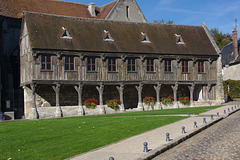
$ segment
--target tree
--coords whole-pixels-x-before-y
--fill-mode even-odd
[[[226,34],[222,34],[224,33],[220,32],[218,28],[212,28],[210,31],[210,32],[214,38],[214,39],[218,46],[221,51],[223,47],[228,44],[232,42],[232,35],[228,33]]]
[[[168,20],[166,23],[164,19],[160,19],[162,20],[154,20],[154,23],[169,24],[173,24],[173,20]]]

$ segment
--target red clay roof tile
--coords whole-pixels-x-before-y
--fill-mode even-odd
[[[99,12],[96,17],[92,17],[89,12],[88,9],[88,5],[86,4],[74,3],[61,1],[49,0],[0,0],[0,15],[9,17],[18,18],[22,18],[22,12],[24,11],[28,11],[42,13],[53,14],[60,15],[77,17],[90,18],[104,19],[108,14],[116,3],[116,1],[114,1],[106,5],[102,6],[96,6],[97,13],[98,12]]]

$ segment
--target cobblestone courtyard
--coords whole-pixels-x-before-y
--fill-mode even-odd
[[[164,153],[155,158],[154,160],[239,160],[240,158],[240,110],[227,118],[223,120],[195,136],[184,142]]]

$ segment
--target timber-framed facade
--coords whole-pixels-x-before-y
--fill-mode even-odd
[[[165,107],[160,103],[160,98],[172,95],[174,98],[173,108],[181,107],[178,101],[178,97],[190,96],[190,106],[212,104],[217,104],[222,102],[221,84],[219,69],[220,62],[217,50],[212,43],[211,38],[205,25],[201,26],[168,25],[160,24],[121,22],[75,18],[32,13],[25,13],[23,21],[21,44],[21,84],[24,89],[25,118],[42,118],[98,114],[113,113],[114,111],[104,106],[107,99],[120,99],[121,103],[120,107],[120,111],[133,110],[147,110],[141,99],[146,96],[151,96],[156,98],[156,103],[153,109],[161,109]],[[99,104],[96,110],[87,109],[83,104],[84,99],[93,98],[99,99]]]

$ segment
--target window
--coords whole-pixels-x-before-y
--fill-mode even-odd
[[[204,61],[198,61],[198,73],[204,73]]]
[[[141,42],[144,43],[151,43],[151,41],[149,41],[149,39],[146,33],[141,32],[142,38]]]
[[[44,70],[51,70],[51,56],[46,56],[42,55],[41,58],[41,69]]]
[[[132,72],[136,71],[136,59],[134,58],[128,58],[128,71]]]
[[[182,72],[184,73],[188,73],[188,60],[182,60]]]
[[[68,39],[72,39],[71,35],[69,33],[65,27],[62,27],[63,31],[64,31],[61,37],[61,38]]]
[[[147,59],[147,71],[149,72],[153,72],[154,70],[154,59]]]
[[[171,60],[165,60],[165,72],[171,72]]]
[[[108,61],[108,71],[111,72],[115,72],[116,70],[116,58],[109,58]]]
[[[66,56],[65,59],[65,70],[74,70],[74,57],[72,56]]]
[[[129,6],[126,6],[126,17],[129,18]]]
[[[87,71],[95,71],[96,69],[96,64],[95,57],[88,57],[87,60]]]
[[[185,44],[181,35],[175,34],[176,38],[176,43],[179,44]]]
[[[104,30],[104,39],[102,40],[107,41],[112,41],[113,42],[114,41],[111,36],[110,32],[106,30]]]

